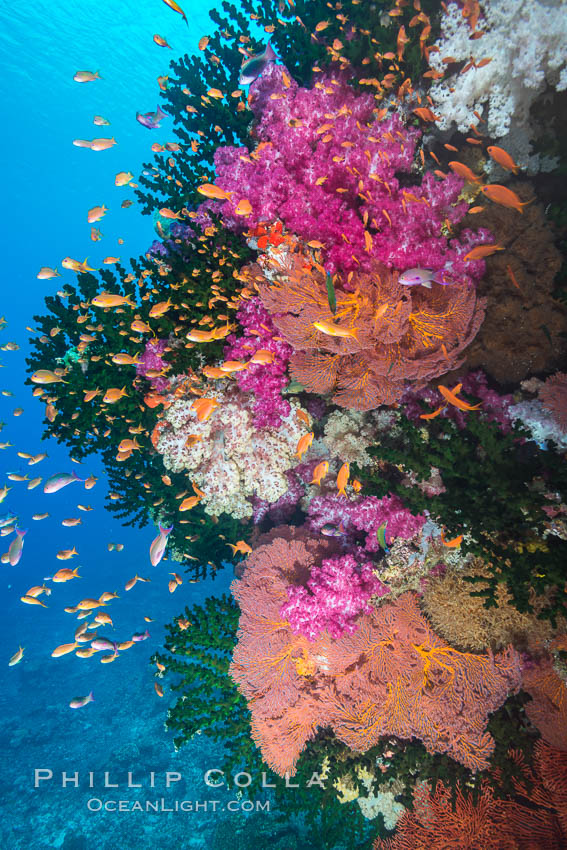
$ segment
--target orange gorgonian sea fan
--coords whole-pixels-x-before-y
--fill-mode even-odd
[[[543,405],[549,412],[560,428],[567,428],[567,373],[557,372],[546,380],[539,392],[539,398]]]
[[[294,349],[290,364],[290,374],[310,392],[332,395],[332,400],[340,406],[360,410],[368,410],[397,401],[408,384],[418,387],[461,365],[463,351],[474,338],[484,318],[485,299],[478,299],[472,286],[457,284],[408,287],[400,284],[397,273],[376,262],[369,272],[351,272],[345,281],[336,276],[332,280],[337,305],[333,312],[324,268],[300,249],[298,243],[289,247],[287,243],[261,256],[258,263],[248,267],[244,277],[256,287],[278,330]],[[315,323],[333,324],[341,336],[315,328]]]

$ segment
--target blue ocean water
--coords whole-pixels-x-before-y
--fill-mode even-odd
[[[163,848],[205,848],[222,842],[228,815],[210,807],[191,812],[127,813],[89,810],[88,800],[161,800],[219,801],[222,808],[234,794],[205,786],[202,771],[219,766],[218,752],[199,737],[177,754],[164,727],[168,699],[156,696],[149,658],[163,643],[163,626],[185,606],[226,590],[233,574],[227,569],[214,580],[183,587],[183,600],[167,591],[168,560],[153,569],[147,551],[156,531],[124,528],[104,510],[105,475],[96,458],[78,466],[55,441],[41,442],[43,408],[23,385],[32,315],[43,313],[43,297],[74,281],[74,273],[61,268],[63,257],[86,258],[97,268],[108,254],[129,258],[143,253],[154,237],[150,217],[142,217],[135,204],[127,210],[119,207],[134,191],[114,186],[114,174],[123,170],[139,174],[143,162],[152,160],[151,143],[175,140],[167,118],[161,130],[149,131],[135,121],[135,113],[155,110],[159,99],[158,76],[167,73],[169,59],[193,51],[208,27],[208,2],[192,2],[188,25],[160,0],[87,0],[62,4],[39,1],[33,4],[4,4],[0,10],[0,58],[3,95],[2,172],[3,295],[0,310],[8,322],[0,342],[16,341],[20,350],[1,352],[0,389],[13,394],[0,396],[0,419],[6,423],[0,439],[12,444],[0,452],[0,486],[10,485],[0,513],[14,512],[28,531],[20,564],[0,566],[0,674],[0,795],[6,812],[0,825],[1,850]],[[120,596],[109,609],[114,625],[98,632],[121,641],[149,626],[150,637],[103,667],[96,658],[50,657],[55,646],[72,641],[76,622],[63,608],[104,591],[117,591]],[[19,472],[31,478],[74,469],[80,476],[99,475],[97,486],[88,491],[76,483],[52,496],[5,478],[7,472]],[[62,566],[80,566],[81,579],[57,585],[45,608],[21,604],[20,596]],[[91,243],[87,209],[104,203],[111,212],[99,223],[104,239]],[[73,139],[115,136],[117,145],[100,153],[72,146]],[[102,79],[84,85],[72,81],[76,70],[100,70]],[[70,699],[94,691],[94,702],[78,711],[69,710]],[[48,452],[48,458],[32,468],[16,452]],[[62,276],[48,281],[36,279],[40,266],[58,266]],[[136,573],[153,579],[125,594],[124,583]],[[75,546],[79,554],[70,563],[56,560],[56,552]],[[10,668],[7,662],[20,646],[25,647],[23,662]],[[162,35],[174,49],[160,48],[152,40],[154,33]],[[96,113],[112,122],[108,128],[93,125]],[[63,527],[62,519],[81,516],[78,527]],[[36,769],[53,776],[34,787]],[[108,552],[107,542],[123,542],[125,550]],[[165,788],[167,771],[183,776]],[[92,505],[91,512],[77,511],[77,503]],[[31,516],[45,512],[50,517],[36,522]],[[7,550],[11,537],[4,537],[0,550]],[[63,771],[70,781],[63,787]]]

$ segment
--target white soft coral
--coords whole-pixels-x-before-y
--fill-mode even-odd
[[[534,136],[529,120],[530,107],[547,85],[559,91],[567,88],[567,2],[563,0],[490,0],[481,5],[482,15],[476,29],[485,31],[485,36],[476,40],[470,40],[471,30],[461,8],[455,3],[449,4],[441,19],[441,38],[436,42],[439,52],[431,54],[431,66],[438,71],[447,69],[443,59],[450,56],[459,61],[469,62],[472,56],[478,65],[484,58],[492,61],[480,68],[472,68],[463,74],[449,75],[433,84],[430,92],[441,129],[450,129],[454,123],[462,132],[469,132],[471,123],[476,123],[473,112],[486,110],[486,131],[494,138],[511,141],[507,148],[521,166],[533,172],[541,169],[543,163],[536,157],[530,156],[527,141]]]

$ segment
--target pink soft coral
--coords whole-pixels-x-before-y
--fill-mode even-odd
[[[356,93],[341,74],[322,76],[310,90],[286,81],[285,68],[272,63],[250,89],[251,108],[259,122],[254,132],[259,143],[255,151],[231,147],[217,147],[215,159],[217,185],[234,193],[230,201],[214,204],[228,226],[238,230],[278,219],[305,242],[316,240],[324,245],[323,259],[330,272],[369,268],[371,258],[402,271],[417,266],[438,270],[445,269],[453,280],[469,284],[484,274],[484,261],[464,262],[464,257],[473,246],[491,240],[489,232],[463,230],[458,239],[449,240],[447,233],[464,218],[469,206],[458,200],[464,181],[452,173],[440,182],[431,173],[402,184],[397,175],[411,172],[420,131],[406,124],[398,112],[378,120],[373,96]],[[241,198],[249,200],[253,210],[245,220],[234,211]]]
[[[278,333],[267,310],[263,307],[259,298],[253,298],[241,304],[236,317],[244,332],[243,336],[230,335],[227,339],[228,346],[224,349],[225,360],[248,360],[259,350],[266,350],[271,352],[274,358],[271,364],[263,365],[250,364],[247,370],[236,374],[236,378],[241,389],[246,392],[252,393],[255,399],[254,406],[254,423],[256,427],[278,427],[282,421],[290,412],[290,403],[281,396],[282,389],[290,382],[285,370],[293,349],[282,339],[274,339]]]
[[[353,633],[356,629],[355,619],[362,613],[369,613],[373,610],[368,600],[374,595],[383,596],[389,589],[377,578],[373,575],[371,562],[358,565],[353,556],[345,555],[339,558],[325,559],[320,567],[313,567],[307,586],[291,586],[287,588],[289,601],[283,605],[280,611],[281,616],[289,622],[293,631],[307,637],[311,642],[324,630],[334,639],[340,638],[344,633]]]

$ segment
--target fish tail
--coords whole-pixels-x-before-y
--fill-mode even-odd
[[[94,695],[92,689],[91,691],[88,696],[89,696],[91,702],[94,701]]]
[[[161,533],[164,534],[168,535],[173,530],[174,526],[175,525],[173,525],[168,528],[164,528],[159,522],[158,526]]]

